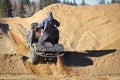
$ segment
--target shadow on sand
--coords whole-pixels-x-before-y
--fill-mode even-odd
[[[62,58],[63,64],[67,66],[77,66],[75,67],[80,66],[84,66],[93,65],[93,61],[88,57],[99,57],[112,53],[116,51],[116,49],[113,49],[109,50],[86,50],[86,52],[85,53],[81,52],[67,51],[65,53],[63,57]]]
[[[9,25],[8,24],[4,24],[0,23],[0,31],[1,29],[0,33],[6,33],[7,34],[9,29]]]

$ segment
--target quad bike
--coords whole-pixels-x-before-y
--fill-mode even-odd
[[[64,48],[62,44],[54,44],[54,46],[48,46],[50,45],[45,46],[41,45],[41,46],[37,43],[33,43],[33,44],[30,50],[30,62],[33,64],[40,62],[40,63],[53,62],[54,63],[55,62],[56,64],[57,60],[57,56],[63,56],[64,54]]]
[[[34,25],[31,26],[31,30],[27,32],[26,39],[26,43],[27,43],[26,45],[29,49],[30,47],[30,58],[29,58],[31,63],[34,64],[38,63],[39,62],[56,62],[57,60],[57,56],[63,56],[64,49],[63,45],[59,44],[58,43],[59,36],[59,32],[57,28],[55,28],[55,27],[52,23],[52,27],[53,25],[54,27],[50,29],[50,34],[48,34],[53,36],[51,36],[53,38],[50,38],[51,37],[49,35],[49,39],[48,41],[46,38],[45,43],[47,43],[52,44],[52,45],[53,46],[49,45],[43,45],[41,44],[40,46],[39,41],[36,40],[40,38],[37,38],[35,37],[38,36],[40,30],[41,33],[41,29],[37,28],[38,27],[38,23],[37,26],[36,23],[33,23]],[[57,43],[55,44],[54,44],[51,43]],[[37,34],[36,36],[36,32]]]

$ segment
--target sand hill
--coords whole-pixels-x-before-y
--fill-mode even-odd
[[[14,18],[4,18],[0,19],[0,61],[1,59],[0,65],[4,65],[0,67],[0,71],[2,77],[4,74],[8,74],[10,76],[16,76],[10,73],[14,73],[22,74],[22,76],[27,75],[25,74],[35,75],[33,74],[38,75],[37,78],[33,76],[34,77],[27,76],[27,79],[38,79],[44,76],[47,77],[45,78],[50,77],[50,79],[64,79],[79,80],[77,79],[86,80],[119,80],[120,78],[120,34],[120,4],[103,5],[89,6],[72,6],[61,4],[54,4],[49,6],[38,12],[31,17],[22,19],[18,17]],[[60,43],[64,44],[65,48],[66,52],[67,51],[64,57],[64,65],[60,65],[60,63],[57,64],[59,65],[51,64],[42,64],[34,65],[30,64],[28,59],[27,58],[22,55],[24,55],[28,56],[29,49],[26,47],[25,42],[25,37],[26,33],[29,29],[31,23],[36,22],[40,23],[42,19],[44,19],[49,11],[53,12],[53,16],[59,21],[60,21],[61,25],[59,28],[60,32],[60,39],[59,43]],[[19,67],[20,64],[22,68]],[[15,55],[12,54],[17,54]]]

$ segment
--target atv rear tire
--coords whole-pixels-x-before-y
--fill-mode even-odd
[[[32,48],[30,52],[30,62],[33,64],[37,64],[38,62],[38,57],[39,57],[36,53],[33,48]]]

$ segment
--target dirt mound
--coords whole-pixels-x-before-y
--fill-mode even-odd
[[[64,63],[64,65],[62,64],[60,58],[58,60],[57,64],[41,64],[33,65],[29,62],[28,57],[18,54],[0,54],[0,79],[17,79],[15,80],[22,79],[30,79],[37,80],[41,79],[44,80],[48,79],[51,80],[55,80],[64,79],[62,80],[71,79],[71,80],[75,79],[80,80],[78,79],[87,80],[115,80],[120,79],[120,65],[119,60],[120,56],[120,52],[115,50],[103,50],[101,51],[85,51],[88,53],[86,53],[68,52],[64,57],[62,63]],[[87,64],[90,63],[90,59],[92,63],[91,64]]]
[[[36,14],[29,18],[24,19],[18,18],[12,18],[2,19],[1,18],[0,23],[7,24],[8,24],[9,28],[8,35],[11,37],[17,48],[16,51],[20,53],[27,53],[28,51],[26,47],[25,46],[25,35],[27,30],[29,30],[30,26],[31,23],[36,22],[41,22],[42,19],[46,17],[48,12],[51,11],[53,12],[54,17],[60,21],[61,25],[59,28],[60,30],[60,43],[63,43],[67,51],[68,50],[74,50],[79,51],[83,50],[110,49],[118,49],[120,45],[119,40],[120,42],[120,35],[117,34],[120,34],[119,29],[120,29],[119,25],[120,25],[119,21],[120,19],[120,8],[119,10],[120,5],[118,4],[105,5],[89,6],[70,6],[62,4],[54,4],[50,6],[49,6],[38,12]]]
[[[26,25],[23,24],[26,24],[23,19],[17,18],[11,19],[13,18],[9,18],[7,19],[1,20],[0,23],[0,27],[2,34],[1,33],[2,38],[0,40],[1,45],[0,43],[1,47],[0,48],[1,49],[1,53],[16,53],[27,54],[29,50],[26,46],[25,38],[26,34],[26,29],[27,31],[26,27],[27,29]],[[5,47],[2,47],[3,46]]]
[[[62,65],[59,64],[62,62],[58,62],[59,65],[57,66],[54,64],[43,64],[33,65],[29,62],[28,57],[18,54],[0,54],[0,79],[35,79],[39,79],[39,77],[37,78],[35,75],[43,77],[45,77],[46,80],[46,78],[48,79],[50,77],[54,78],[55,76],[59,77],[75,75],[74,74],[72,71],[74,71],[68,67],[69,68],[67,68]]]
[[[24,60],[27,58],[21,55],[11,54],[0,54],[0,79],[35,79],[35,76],[27,70],[25,65],[24,64]]]
[[[120,5],[118,4],[106,5],[88,6],[77,6],[79,7],[64,5],[59,4],[55,5],[52,5],[35,14],[35,15],[31,17],[31,20],[34,20],[34,22],[40,22],[45,16],[50,11],[52,11],[55,18],[59,20],[61,22],[60,31],[60,35],[61,35],[60,39],[60,43],[62,43],[64,44],[66,49],[69,50],[74,50],[79,51],[83,50],[104,49],[108,49],[119,48],[120,44],[119,45],[120,35],[117,34],[120,34],[119,29],[120,29],[119,25],[120,25],[119,21],[120,19],[120,8],[119,10]]]
[[[87,80],[115,80],[120,79],[120,47],[120,42],[119,44],[120,38],[120,22],[119,24],[120,18],[120,4],[103,5],[91,6],[70,6],[62,4],[53,4],[36,13],[36,14],[31,17],[22,19],[18,17],[14,18],[4,18],[0,19],[0,52],[1,50],[0,59],[1,60],[0,67],[0,73],[2,72],[6,74],[10,75],[14,73],[19,73],[25,75],[30,73],[31,74],[36,74],[36,75],[45,77],[51,79],[69,79],[74,80],[72,79],[80,80],[78,79]],[[29,50],[26,46],[25,39],[26,32],[30,29],[30,24],[34,22],[41,22],[42,19],[46,17],[49,11],[53,12],[53,16],[59,21],[60,21],[61,25],[59,28],[60,32],[60,39],[59,43],[62,43],[67,51],[62,59],[63,59],[63,65],[59,61],[58,59],[57,65],[53,64],[42,64],[34,65],[30,64],[28,59],[24,61],[23,57],[21,60],[22,55],[18,55],[4,54],[5,53],[17,53],[25,55],[29,56],[28,55]]]

